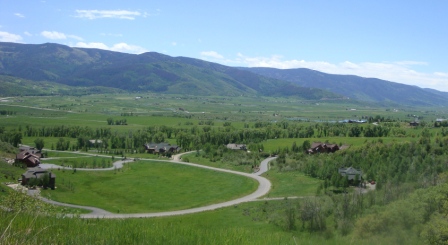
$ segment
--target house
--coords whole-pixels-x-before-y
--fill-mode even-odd
[[[410,122],[409,125],[412,126],[419,126],[419,122],[413,121],[415,122]]]
[[[179,146],[175,145],[171,145],[168,143],[146,143],[144,146],[147,152],[150,153],[156,154],[165,153],[176,153],[180,151],[181,149]]]
[[[226,145],[227,148],[233,150],[247,150],[247,146],[244,144],[238,144],[230,143]]]
[[[19,148],[20,153],[21,152],[26,151],[30,152],[34,154],[35,153],[39,153],[41,152],[37,149],[33,147],[27,146],[23,146],[22,144]]]
[[[307,151],[308,154],[323,153],[331,153],[335,152],[339,150],[339,146],[336,144],[331,144],[316,142],[315,141]]]
[[[42,156],[41,152],[33,149],[35,148],[30,149],[32,150],[24,150],[20,152],[16,155],[15,163],[19,163],[24,164],[28,167],[37,167],[40,163],[40,159]]]
[[[102,140],[96,139],[92,139],[90,140],[89,141],[89,147],[101,147],[102,145]]]
[[[356,176],[358,176],[359,180],[362,178],[362,171],[360,170],[358,170],[352,167],[347,168],[343,167],[338,169],[339,174],[344,177],[347,177],[348,180],[356,180]]]
[[[30,168],[23,174],[22,175],[21,184],[23,185],[27,185],[31,179],[40,179],[46,177],[47,175],[49,179],[47,183],[49,185],[43,187],[48,187],[52,189],[55,189],[55,183],[56,175],[49,171],[49,170],[38,167],[34,167],[36,168]]]

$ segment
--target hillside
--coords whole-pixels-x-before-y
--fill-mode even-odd
[[[291,83],[255,74],[251,72],[200,60],[182,57],[172,57],[154,52],[145,53],[138,55],[121,53],[96,49],[72,48],[62,45],[49,43],[36,45],[11,43],[0,43],[0,74],[35,81],[48,81],[71,86],[79,86],[90,87],[94,86],[109,87],[129,91],[145,91],[176,94],[239,96],[293,96],[302,99],[334,99],[343,97],[333,93],[318,89],[300,87]]]
[[[424,89],[414,86],[406,85],[374,78],[367,78],[351,75],[338,75],[328,74],[304,68],[292,69],[258,68],[240,68],[251,71],[257,74],[272,78],[291,82],[297,85],[305,87],[310,87],[322,89],[349,97],[351,99],[374,102],[391,102],[408,105],[419,106],[429,106],[433,105],[444,106],[448,105],[448,94],[435,90]]]
[[[60,95],[70,95],[74,96],[83,95],[93,94],[114,93],[123,93],[124,91],[119,89],[107,87],[94,86],[90,87],[82,87],[78,86],[76,87],[60,84],[54,82],[38,81],[32,81],[25,79],[10,76],[0,75],[0,96],[37,96]]]

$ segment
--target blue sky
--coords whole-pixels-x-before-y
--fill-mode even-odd
[[[299,0],[255,1],[240,0],[216,1],[195,0],[187,1],[143,1],[129,0],[125,1],[111,0],[106,1],[14,0],[0,0],[0,41],[33,44],[51,42],[76,47],[98,48],[136,54],[153,51],[173,56],[183,56],[197,58],[232,66],[258,66],[282,68],[308,68],[334,74],[351,74],[366,77],[374,77],[421,87],[448,91],[448,1],[443,0],[421,1],[393,1],[325,0],[303,1]]]

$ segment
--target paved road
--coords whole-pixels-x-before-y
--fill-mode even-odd
[[[233,200],[221,203],[196,208],[174,211],[150,213],[120,214],[115,214],[99,208],[57,202],[43,198],[40,198],[44,201],[57,205],[70,207],[87,209],[92,211],[91,213],[79,215],[82,218],[133,218],[156,217],[179,215],[188,214],[212,210],[225,207],[232,206],[245,202],[252,201],[267,194],[271,187],[270,181],[260,175],[267,171],[268,171],[268,163],[276,157],[271,157],[262,161],[260,165],[260,170],[256,173],[252,174],[206,166],[193,163],[181,162],[180,160],[182,155],[190,152],[185,153],[173,156],[173,160],[142,159],[140,160],[146,160],[168,162],[203,168],[240,175],[258,180],[259,185],[256,191],[246,196]],[[110,170],[122,167],[124,162],[134,161],[132,159],[122,161],[118,161],[114,163],[114,167],[106,169],[81,169],[77,168],[77,170],[95,171],[100,170]],[[42,168],[61,167],[53,164],[49,164],[45,165],[41,164]]]
[[[89,168],[75,168],[53,164],[43,163],[39,164],[40,167],[46,169],[66,169],[70,170],[75,169],[81,171],[108,171],[116,169],[122,168],[124,163],[132,162],[135,160],[131,159],[126,159],[128,160],[120,160],[113,163],[113,167],[105,168],[95,168],[97,169]]]

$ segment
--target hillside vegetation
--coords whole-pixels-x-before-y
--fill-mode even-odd
[[[444,93],[436,90],[424,89],[414,86],[407,85],[374,78],[367,78],[351,75],[339,75],[329,74],[304,68],[292,69],[286,69],[264,68],[242,68],[240,69],[251,71],[257,74],[272,78],[291,82],[299,86],[316,88],[343,95],[352,99],[363,101],[380,102],[389,102],[417,106],[444,105],[448,105],[448,96]]]
[[[342,96],[318,89],[305,88],[283,81],[262,76],[235,68],[184,57],[172,57],[154,52],[145,53],[138,55],[121,53],[96,49],[71,48],[67,46],[49,43],[38,45],[32,45],[12,43],[0,43],[0,74],[36,81],[49,81],[72,86],[92,87],[97,86],[116,88],[128,91],[148,91],[160,93],[199,95],[252,96],[293,96],[298,98],[315,100],[333,98],[342,98]],[[12,95],[6,91],[4,95]]]

